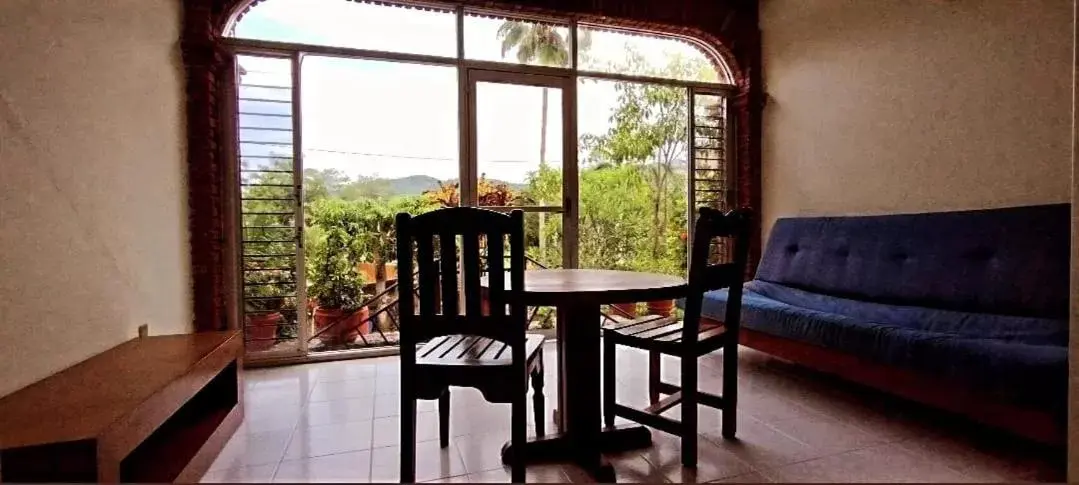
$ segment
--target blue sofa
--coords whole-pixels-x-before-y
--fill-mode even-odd
[[[1046,442],[1063,441],[1067,404],[1070,205],[1060,204],[986,210],[881,216],[786,218],[775,223],[754,280],[746,283],[743,300],[742,343],[761,350],[939,407]],[[702,310],[704,318],[723,320],[726,291],[707,293]]]

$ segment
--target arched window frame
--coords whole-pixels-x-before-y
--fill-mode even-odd
[[[232,71],[232,53],[223,34],[250,7],[264,0],[190,0],[184,2],[184,26],[180,45],[187,77],[189,196],[193,278],[195,327],[200,330],[213,330],[235,325],[236,297],[230,289],[236,278],[235,271],[229,267],[230,245],[235,242],[228,240],[228,172],[222,152],[228,141],[221,131],[221,85],[216,81]],[[569,7],[578,11],[567,12],[566,3],[543,0],[528,1],[529,6],[476,0],[426,4],[441,8],[470,9],[497,7],[496,14],[524,18],[554,18],[573,22],[611,26],[620,30],[640,30],[681,38],[697,45],[728,68],[734,82],[729,87],[732,112],[737,128],[734,137],[736,205],[760,208],[760,127],[764,98],[760,74],[760,32],[758,26],[757,2],[705,2],[653,0],[642,2],[616,2],[600,5],[582,1]],[[750,268],[754,267],[760,252],[760,224],[757,220],[750,257]],[[371,2],[396,5],[400,2]],[[424,4],[408,2],[412,7]]]

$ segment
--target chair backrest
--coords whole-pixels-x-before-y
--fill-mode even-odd
[[[518,347],[523,351],[527,323],[526,308],[510,295],[524,290],[525,255],[523,213],[517,209],[508,215],[489,210],[467,207],[442,208],[417,216],[401,213],[396,216],[397,251],[399,282],[400,340],[403,360],[414,357],[415,344],[440,336],[460,334],[486,337],[509,344],[516,354]],[[481,246],[487,249],[487,286],[482,286]],[[414,274],[414,268],[418,268],[417,282],[406,276]],[[459,275],[463,284],[462,293],[458,291]],[[508,269],[505,264],[507,249],[510,263]],[[460,307],[459,295],[463,295],[464,308]],[[483,305],[485,297],[488,303],[487,308]]]
[[[752,211],[746,208],[725,212],[701,206],[698,212],[691,249],[688,287],[683,322],[683,343],[692,343],[697,341],[703,294],[709,291],[728,288],[728,298],[724,323],[727,332],[737,333],[740,324],[742,288],[745,278],[751,227]],[[715,238],[724,238],[728,247],[732,248],[731,260],[713,264],[709,262],[710,247]]]

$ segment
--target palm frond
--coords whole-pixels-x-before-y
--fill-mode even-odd
[[[523,37],[518,45],[517,57],[519,62],[526,64],[536,58],[537,54],[542,47],[542,44],[538,42],[533,30],[528,33],[530,34]]]
[[[520,43],[526,36],[528,29],[523,23],[515,21],[505,21],[499,28],[496,35],[498,39],[501,39],[501,56],[505,57],[507,53]]]

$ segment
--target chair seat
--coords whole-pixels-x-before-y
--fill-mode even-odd
[[[510,346],[502,342],[485,337],[466,335],[448,335],[434,338],[420,347],[417,351],[417,365],[492,366],[510,366],[512,362],[512,351]],[[542,345],[545,339],[544,335],[527,334],[525,346],[526,359],[530,364],[541,350]]]
[[[666,317],[654,315],[646,316],[605,325],[603,329],[604,337],[615,339],[621,344],[647,349],[658,349],[683,347],[683,321],[674,317]],[[697,334],[697,346],[706,349],[721,345],[727,334],[725,325],[706,325],[702,323]]]

